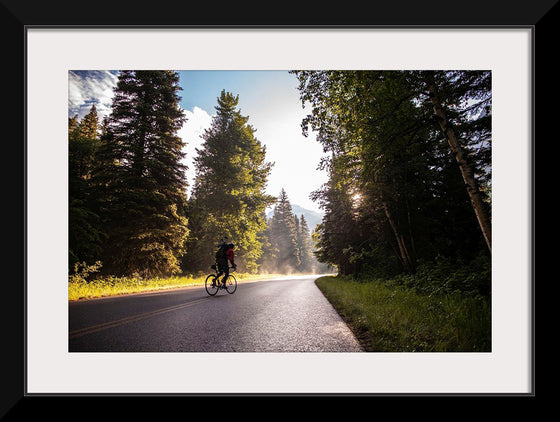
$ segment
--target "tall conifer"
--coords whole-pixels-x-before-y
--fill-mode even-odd
[[[309,228],[306,219],[302,213],[298,221],[298,246],[300,259],[300,263],[299,270],[303,272],[309,272],[313,270],[313,250],[311,236]]]
[[[291,205],[285,190],[282,188],[275,207],[273,215],[270,221],[270,242],[277,254],[276,259],[276,264],[277,270],[281,273],[288,273],[298,270],[300,263],[300,258],[297,237],[296,218],[292,211]]]
[[[102,234],[98,216],[95,210],[95,199],[92,191],[91,176],[95,154],[99,144],[99,124],[96,108],[94,104],[87,115],[80,122],[77,115],[69,119],[68,134],[69,139],[68,150],[69,157],[68,166],[68,212],[69,224],[68,228],[69,256],[69,269],[72,273],[74,265],[78,263],[93,264],[99,257]]]
[[[266,225],[264,213],[266,207],[274,202],[274,198],[265,193],[267,179],[273,164],[265,162],[266,149],[254,135],[255,130],[248,123],[248,117],[242,115],[238,107],[239,97],[223,90],[217,101],[216,114],[210,127],[203,136],[204,142],[195,159],[196,175],[192,195],[189,201],[189,210],[191,235],[188,244],[188,252],[184,260],[184,268],[188,271],[206,270],[213,259],[215,247],[224,236],[236,245],[236,261],[241,271],[256,271],[262,252],[262,238]]]
[[[99,164],[95,176],[96,183],[99,190],[99,210],[108,238],[104,244],[103,262],[105,269],[113,273],[125,275],[135,273],[146,276],[168,275],[178,271],[187,232],[187,222],[185,217],[186,185],[185,167],[181,162],[184,156],[182,150],[184,143],[177,134],[186,119],[179,105],[178,73],[171,71],[121,71],[113,99],[112,112],[105,124],[101,148],[98,156]]]

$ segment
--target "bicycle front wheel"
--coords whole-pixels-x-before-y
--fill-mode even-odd
[[[237,283],[236,278],[232,275],[230,274],[227,279],[226,282],[226,290],[229,294],[233,294],[236,291],[237,287]]]
[[[211,275],[208,275],[205,281],[205,288],[207,292],[210,296],[214,296],[218,291],[219,287],[218,286],[218,280],[216,280],[217,276],[213,274],[209,274]]]

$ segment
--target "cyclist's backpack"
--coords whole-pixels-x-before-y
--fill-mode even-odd
[[[225,250],[226,252],[226,245],[220,245],[220,246],[215,255],[216,260],[224,260],[226,257]]]

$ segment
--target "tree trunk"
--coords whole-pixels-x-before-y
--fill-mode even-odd
[[[416,262],[417,254],[416,249],[415,242],[412,230],[412,225],[410,207],[408,199],[406,200],[407,214],[408,226],[409,230],[410,242],[412,253],[412,260],[414,264],[414,266],[416,266]]]
[[[491,224],[490,219],[485,209],[480,192],[476,183],[472,169],[467,160],[466,155],[459,144],[452,126],[448,122],[442,108],[436,93],[434,80],[430,81],[429,90],[431,101],[440,126],[445,135],[451,149],[455,155],[457,161],[471,201],[476,216],[489,250],[491,253]]]
[[[410,255],[407,249],[405,242],[403,238],[400,234],[396,225],[388,208],[386,201],[382,200],[383,205],[386,216],[392,229],[396,239],[400,254],[401,261],[409,272],[414,272],[415,270],[414,266],[411,261]]]

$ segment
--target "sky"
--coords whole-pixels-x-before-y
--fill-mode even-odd
[[[180,77],[179,84],[182,89],[179,93],[181,100],[180,104],[188,120],[178,133],[185,143],[187,174],[189,186],[193,184],[195,168],[193,158],[202,141],[200,137],[210,125],[217,105],[217,99],[223,89],[239,97],[238,108],[243,116],[249,116],[248,122],[255,130],[255,136],[266,148],[266,161],[275,163],[268,180],[267,193],[277,197],[283,187],[291,203],[321,213],[318,205],[309,198],[311,192],[320,188],[327,180],[327,173],[317,169],[323,154],[322,146],[315,140],[315,134],[310,132],[308,138],[302,135],[301,122],[310,111],[309,107],[304,109],[299,98],[297,77],[287,71],[198,71],[178,71]],[[103,116],[110,113],[113,88],[117,80],[117,71],[69,71],[68,105],[69,118],[77,114],[81,118],[90,111],[91,105],[95,104],[99,114]]]

